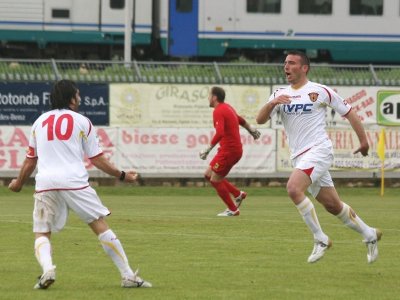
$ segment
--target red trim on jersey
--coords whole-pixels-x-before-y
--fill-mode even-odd
[[[26,157],[29,158],[35,158],[38,156],[36,155],[35,154],[35,148],[29,146],[27,152]]]
[[[313,172],[314,167],[312,167],[308,169],[299,169],[302,171],[307,175],[310,177],[312,172]]]
[[[341,117],[344,117],[348,115],[352,109],[352,107],[351,107],[348,112],[344,115]]]
[[[329,98],[329,103],[331,103],[332,98],[331,94],[328,90],[328,89],[322,86],[322,89],[323,87],[328,94]]]
[[[311,149],[313,147],[311,147],[307,149],[302,152],[295,157],[295,158],[305,153]]]
[[[89,130],[87,135],[88,137],[91,132],[92,128],[92,124],[89,118],[86,117],[87,120],[89,124]]]
[[[91,132],[92,129],[92,125],[90,121],[89,122],[89,126],[90,124],[88,135],[86,136],[89,136]]]
[[[88,137],[89,135],[92,130],[92,123],[89,122],[89,128]]]
[[[89,157],[89,159],[93,159],[103,155],[105,153],[102,152],[92,157]]]
[[[76,188],[58,188],[43,190],[35,191],[35,193],[40,193],[50,191],[58,191],[75,190],[81,190],[86,188],[90,186],[88,184],[87,186]]]

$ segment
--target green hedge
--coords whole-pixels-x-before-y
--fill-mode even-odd
[[[58,75],[62,78],[69,79],[80,82],[144,82],[167,83],[217,83],[240,84],[286,84],[282,64],[254,64],[240,62],[232,63],[205,64],[187,63],[139,63],[126,66],[122,63],[100,62],[64,62],[57,62]],[[323,65],[312,65],[309,75],[310,80],[331,85],[385,85],[396,86],[400,85],[400,68],[394,67],[374,67],[375,75],[370,71],[369,66],[345,66]],[[43,81],[56,80],[57,75],[51,63],[47,61],[39,62],[22,62],[0,61],[0,81]]]

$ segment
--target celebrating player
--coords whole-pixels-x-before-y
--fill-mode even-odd
[[[222,217],[237,216],[240,214],[239,207],[247,195],[244,191],[241,191],[225,178],[233,166],[239,161],[242,156],[242,145],[239,130],[239,125],[243,127],[252,135],[255,140],[259,138],[261,134],[241,117],[236,112],[232,106],[224,102],[225,98],[225,91],[219,87],[212,87],[208,98],[210,107],[214,107],[213,116],[213,121],[216,132],[211,141],[211,143],[207,148],[200,152],[200,158],[204,160],[215,145],[219,143],[220,147],[216,155],[211,161],[209,166],[205,172],[205,177],[215,189],[220,197],[228,208],[217,216],[224,216]],[[235,201],[232,200],[231,193],[235,199]]]
[[[94,190],[88,184],[88,174],[84,162],[84,154],[89,157],[94,166],[108,174],[117,177],[121,181],[131,183],[136,181],[138,174],[133,171],[120,171],[116,168],[102,155],[102,151],[99,147],[95,129],[90,120],[77,112],[81,100],[78,88],[72,81],[62,80],[55,83],[50,96],[52,110],[41,115],[34,123],[31,130],[28,153],[17,178],[12,180],[8,188],[15,192],[19,192],[26,181],[38,165],[34,198],[35,202],[33,214],[33,230],[35,234],[35,255],[42,268],[43,272],[34,288],[39,289],[47,289],[56,280],[55,269],[53,263],[50,239],[52,232],[60,231],[65,225],[69,209],[73,210],[92,230],[97,236],[102,246],[119,270],[122,278],[122,287],[151,287],[150,283],[143,280],[130,267],[121,243],[103,218],[111,213],[102,203]]]
[[[310,68],[310,63],[308,57],[300,51],[289,51],[284,64],[284,72],[289,83],[288,87],[279,89],[273,93],[266,104],[261,108],[256,119],[258,124],[262,124],[266,122],[279,110],[288,139],[291,155],[292,163],[294,167],[287,184],[287,192],[314,236],[314,247],[311,254],[308,258],[308,262],[312,263],[321,259],[326,251],[332,244],[331,240],[321,229],[313,204],[305,194],[307,189],[325,208],[328,212],[338,217],[345,225],[361,234],[367,246],[367,263],[373,263],[378,257],[377,241],[380,240],[382,234],[380,230],[369,226],[358,216],[350,206],[341,201],[334,186],[329,170],[334,158],[333,154],[332,143],[325,130],[325,120],[326,106],[328,105],[349,121],[360,142],[360,146],[353,154],[360,153],[364,156],[368,155],[369,147],[364,129],[356,113],[338,94],[328,87],[308,80],[307,75]]]

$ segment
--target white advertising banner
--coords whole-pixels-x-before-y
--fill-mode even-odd
[[[203,177],[204,172],[212,158],[216,153],[218,149],[213,149],[210,153],[206,161],[199,159],[199,151],[204,149],[210,142],[215,130],[209,129],[165,128],[160,129],[154,128],[120,128],[117,151],[119,166],[123,169],[136,168],[143,176],[156,177],[164,176],[183,177]],[[262,177],[266,174],[275,172],[275,146],[276,140],[275,135],[275,131],[271,129],[260,129],[262,134],[260,139],[255,142],[245,129],[241,131],[241,137],[243,145],[243,155],[241,160],[231,171],[229,176],[234,177]]]
[[[172,128],[136,128],[127,127],[121,128],[99,127],[97,131],[100,144],[106,157],[119,168],[128,170],[135,169],[144,177],[174,177],[178,178],[189,177],[202,177],[204,172],[217,149],[213,149],[206,161],[199,159],[199,152],[209,144],[214,133],[214,129]],[[244,151],[241,161],[231,170],[230,177],[262,177],[266,174],[276,172],[276,141],[275,130],[269,129],[261,129],[261,138],[255,142],[245,129],[240,132]],[[19,171],[25,158],[29,140],[30,126],[23,126],[13,127],[9,126],[0,129],[0,171]],[[96,168],[86,159],[86,166],[89,171],[95,172]],[[104,176],[101,172],[96,172],[96,176]]]
[[[211,86],[207,85],[141,84],[110,84],[110,126],[130,126],[148,128],[154,127],[179,128],[207,128],[212,127],[212,110],[209,106],[208,96]],[[259,109],[264,103],[266,98],[270,93],[270,87],[248,86],[238,86],[222,85],[226,92],[226,97],[225,101],[230,104],[236,109],[237,113],[247,119],[250,123],[254,124],[256,115]]]
[[[352,154],[359,146],[359,142],[357,136],[353,130],[349,129],[327,129],[328,134],[333,143],[335,159],[331,170],[343,170],[348,169],[362,171],[381,168],[381,162],[377,154],[377,147],[380,130],[366,130],[368,141],[370,146],[369,155],[363,158],[360,153]],[[386,141],[385,146],[385,170],[398,171],[400,167],[400,131],[396,129],[388,129],[387,127],[385,137]],[[277,135],[277,171],[292,171],[289,150],[284,130],[278,130]]]
[[[20,170],[22,163],[25,158],[28,147],[29,139],[30,126],[20,126],[16,127],[8,126],[2,126],[0,130],[0,171]]]
[[[135,169],[145,177],[201,177],[209,162],[215,154],[217,149],[213,149],[206,161],[201,160],[198,155],[199,151],[208,145],[214,133],[214,129],[172,128],[136,128],[125,127],[121,128],[99,127],[97,132],[101,146],[106,157],[118,167],[124,169]],[[231,170],[230,177],[262,177],[275,172],[286,172],[292,170],[286,138],[283,130],[261,129],[262,135],[260,140],[256,141],[243,129],[241,133],[244,153],[240,162]],[[332,169],[337,170],[349,169],[363,171],[380,170],[381,164],[376,152],[380,130],[367,130],[367,135],[370,146],[369,156],[363,157],[359,154],[353,155],[354,150],[358,148],[358,139],[354,132],[348,129],[329,129],[328,133],[334,145],[335,159]],[[25,158],[30,130],[30,126],[22,126],[14,127],[8,126],[0,129],[0,172],[19,171]],[[398,171],[400,167],[400,131],[394,128],[386,128],[385,161],[385,169],[391,171]],[[87,159],[86,168],[93,173],[97,170]],[[96,176],[105,176],[100,172],[96,172]]]

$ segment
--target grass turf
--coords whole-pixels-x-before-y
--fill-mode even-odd
[[[121,240],[133,268],[140,268],[142,277],[154,283],[153,289],[122,289],[118,272],[101,247],[90,229],[71,213],[65,230],[52,236],[54,262],[57,266],[57,281],[52,287],[44,291],[32,290],[36,277],[41,272],[33,254],[33,235],[31,231],[32,188],[28,187],[16,195],[5,188],[0,188],[0,228],[2,235],[0,246],[0,299],[252,299],[395,299],[400,293],[400,260],[398,255],[400,233],[398,217],[400,210],[400,203],[397,189],[387,189],[384,199],[379,197],[379,189],[369,188],[338,189],[342,199],[352,206],[364,221],[383,230],[383,240],[379,243],[380,259],[370,266],[366,261],[366,250],[360,235],[342,226],[338,219],[325,212],[319,204],[315,204],[323,228],[333,241],[333,247],[319,263],[309,265],[306,260],[312,248],[312,237],[295,208],[282,188],[248,188],[248,197],[243,204],[240,217],[219,218],[215,215],[225,208],[211,188],[115,187],[98,187],[97,191],[103,202],[112,212],[112,216],[107,219],[110,226]]]

